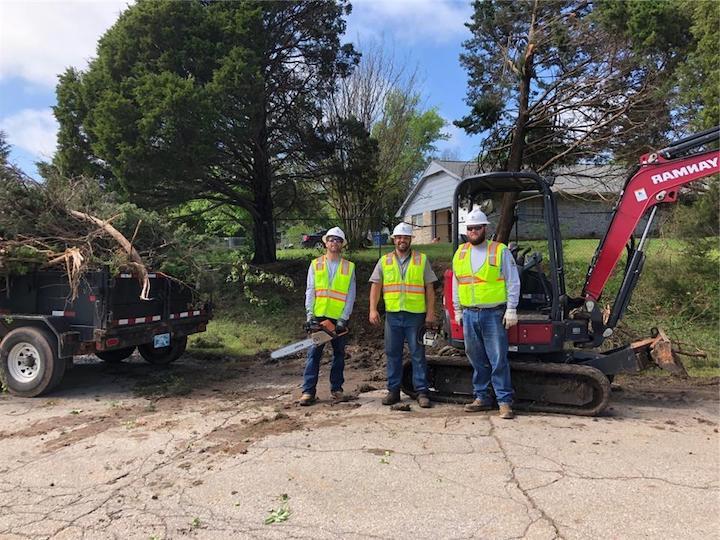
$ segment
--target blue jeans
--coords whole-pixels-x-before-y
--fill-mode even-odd
[[[504,313],[504,306],[493,309],[473,310],[467,309],[463,311],[463,324],[465,351],[474,371],[472,381],[475,398],[489,402],[488,389],[491,380],[498,404],[511,404],[513,399],[513,389],[511,383],[510,368],[507,356],[508,348],[508,337],[502,321]]]
[[[387,388],[391,391],[399,390],[401,386],[403,367],[402,369],[403,346],[405,341],[407,341],[413,368],[413,385],[416,392],[421,393],[427,393],[428,389],[427,378],[427,370],[424,346],[418,343],[417,338],[418,331],[425,321],[425,313],[413,313],[401,311],[399,312],[387,312],[385,323],[385,350],[387,358]]]
[[[345,335],[334,339],[330,342],[333,348],[333,356],[330,373],[330,383],[332,392],[343,390],[344,376],[345,352],[345,347],[348,335]],[[320,362],[324,348],[326,344],[323,344],[311,347],[308,352],[304,374],[304,379],[302,392],[310,394],[314,396],[316,393],[316,388],[319,376]]]

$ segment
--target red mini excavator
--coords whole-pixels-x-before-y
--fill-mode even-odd
[[[509,349],[516,408],[522,410],[597,416],[607,405],[610,394],[610,382],[615,374],[639,371],[654,363],[671,371],[684,373],[684,368],[673,357],[667,337],[654,331],[654,337],[612,350],[599,351],[603,341],[612,335],[628,304],[641,272],[645,258],[644,247],[659,204],[676,203],[680,187],[720,172],[720,153],[717,149],[720,133],[719,127],[678,141],[662,150],[644,155],[626,182],[612,213],[610,224],[590,264],[580,297],[571,297],[566,293],[562,245],[556,202],[550,183],[533,172],[494,172],[469,177],[458,183],[453,200],[453,247],[457,250],[459,238],[458,217],[460,205],[469,209],[481,201],[491,200],[507,192],[517,192],[521,199],[541,198],[547,239],[548,274],[541,269],[542,254],[513,248],[521,279],[519,323],[509,330]],[[428,378],[432,400],[461,403],[472,401],[472,369],[465,356],[456,355],[428,356]],[[463,330],[454,322],[452,270],[447,270],[444,276],[444,331],[450,345],[457,351],[463,349]],[[609,314],[602,312],[599,302],[605,287],[623,252],[627,250],[627,261],[622,281]],[[412,396],[412,366],[406,364],[403,380],[403,391]],[[639,243],[632,236],[647,212],[648,216]]]

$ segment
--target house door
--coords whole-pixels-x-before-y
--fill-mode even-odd
[[[450,208],[446,208],[444,209],[436,210],[432,212],[433,229],[433,239],[437,239],[436,241],[443,243],[451,242],[452,221],[451,218],[452,213]]]

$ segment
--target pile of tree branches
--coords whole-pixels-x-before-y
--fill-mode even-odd
[[[147,287],[147,268],[161,270],[169,265],[181,279],[192,280],[192,267],[183,264],[192,250],[186,241],[192,241],[183,229],[172,225],[158,214],[141,209],[132,204],[119,202],[115,194],[105,191],[96,180],[83,177],[69,179],[51,173],[45,182],[37,182],[8,164],[0,169],[0,276],[22,274],[41,269],[58,269],[66,272],[70,283],[75,291],[83,274],[89,270],[107,266],[112,272],[127,271],[137,274]]]

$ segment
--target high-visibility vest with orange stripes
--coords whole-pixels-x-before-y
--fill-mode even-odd
[[[330,282],[328,264],[324,255],[313,261],[315,284],[315,298],[313,310],[314,316],[337,319],[342,316],[351,282],[352,273],[355,267],[354,263],[341,258],[331,284]]]
[[[391,312],[407,311],[413,313],[426,313],[424,272],[427,261],[426,255],[413,251],[403,279],[398,259],[394,252],[389,253],[381,258],[383,277],[383,297],[386,311]]]
[[[504,278],[501,272],[501,265],[502,255],[507,246],[498,242],[491,241],[486,244],[487,250],[486,260],[478,270],[473,273],[471,262],[471,252],[472,244],[466,243],[460,246],[453,257],[453,269],[459,285],[458,292],[460,304],[465,307],[486,305],[491,306],[501,304],[507,301],[507,295]]]

